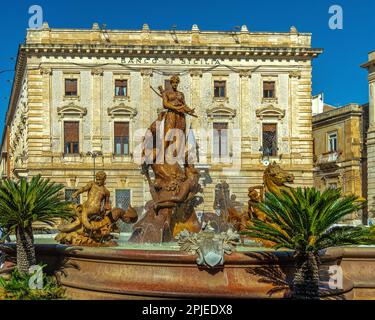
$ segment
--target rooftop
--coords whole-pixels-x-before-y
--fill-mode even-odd
[[[365,63],[360,66],[363,68],[367,68],[371,66],[371,65],[375,65],[375,50],[373,51],[368,54],[368,62]]]
[[[304,48],[311,48],[311,33],[299,33],[295,27],[291,27],[290,32],[250,32],[246,26],[238,27],[232,31],[201,31],[197,25],[193,25],[192,30],[152,30],[146,23],[141,30],[109,30],[104,27],[100,28],[98,24],[94,23],[91,29],[60,29],[50,28],[48,23],[44,23],[42,29],[35,30],[27,29],[26,45],[46,45],[50,44],[57,45],[76,44],[74,45],[93,44],[120,45],[151,45],[186,46],[231,47],[262,47],[277,48],[281,47]]]
[[[341,107],[335,108],[313,116],[313,123],[317,123],[324,120],[337,118],[351,114],[358,114],[358,115],[362,114],[362,105],[360,105],[355,103],[351,103],[349,104]]]

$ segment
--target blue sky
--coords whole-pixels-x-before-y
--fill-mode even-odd
[[[313,36],[313,47],[324,48],[324,53],[314,62],[313,93],[324,92],[326,102],[335,105],[341,105],[353,102],[364,103],[368,101],[367,73],[359,67],[367,58],[368,52],[375,50],[375,21],[373,17],[375,6],[375,0],[319,0],[313,1],[291,0],[269,0],[265,1],[253,0],[209,1],[203,0],[175,1],[163,0],[159,1],[95,0],[66,0],[62,1],[42,0],[29,1],[23,0],[1,2],[1,21],[3,25],[1,31],[0,70],[13,69],[18,47],[24,40],[29,18],[28,10],[31,5],[40,5],[44,12],[44,20],[48,22],[51,28],[91,28],[93,22],[106,23],[108,29],[140,29],[144,23],[148,23],[151,29],[170,29],[173,24],[177,24],[177,29],[191,29],[192,24],[198,24],[201,30],[232,30],[234,26],[247,25],[250,31],[289,31],[291,25],[295,25],[300,32],[311,32]],[[0,74],[0,129],[2,129],[9,98],[13,76],[12,72]],[[327,24],[331,16],[328,11],[331,5],[340,5],[343,10],[343,30],[331,30]]]

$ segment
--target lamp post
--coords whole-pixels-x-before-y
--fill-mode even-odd
[[[268,166],[270,161],[270,153],[271,153],[269,149],[268,148],[264,148],[262,145],[259,150],[261,153],[262,151],[262,163],[266,166]]]
[[[86,153],[87,156],[91,156],[93,159],[94,169],[94,173],[93,175],[95,181],[96,171],[96,159],[98,156],[102,156],[104,154],[100,151],[94,151],[92,152],[90,151]]]

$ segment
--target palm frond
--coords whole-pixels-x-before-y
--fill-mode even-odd
[[[252,226],[248,227],[244,234],[257,239],[275,242],[275,247],[280,247],[305,252],[311,251],[316,252],[328,246],[338,246],[350,244],[361,244],[369,239],[368,232],[362,228],[344,227],[343,229],[330,227],[338,222],[344,217],[360,209],[362,205],[356,195],[342,196],[341,190],[333,189],[328,189],[322,192],[314,188],[296,188],[287,192],[283,190],[279,195],[272,193],[267,193],[264,202],[260,204],[256,207],[266,215],[266,221],[255,220]]]
[[[60,191],[65,187],[63,185],[52,182],[48,179],[44,179],[39,175],[32,178],[30,182],[23,178],[16,182],[12,180],[5,180],[0,183],[0,226],[9,231],[14,231],[15,227],[31,225],[34,222],[38,221],[48,223],[52,223],[55,218],[68,218],[73,214],[69,206],[71,202],[65,201]]]

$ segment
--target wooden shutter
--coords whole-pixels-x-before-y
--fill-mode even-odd
[[[129,135],[129,123],[127,122],[116,122],[114,125],[114,136],[117,137],[128,137]]]
[[[263,83],[263,86],[264,90],[274,91],[275,87],[275,82],[269,82],[267,81]]]
[[[224,87],[225,89],[226,82],[224,81],[215,81],[214,84],[215,87]]]
[[[65,143],[70,142],[78,142],[79,140],[79,122],[64,122],[64,137]]]
[[[66,79],[65,82],[65,89],[66,93],[76,93],[77,91],[77,80],[75,79]]]
[[[274,134],[277,130],[277,125],[275,124],[263,124],[263,131],[266,132],[274,132]]]
[[[115,82],[115,86],[118,87],[127,87],[127,80],[116,80]]]
[[[220,131],[221,130],[227,130],[228,128],[228,124],[226,123],[214,123],[213,126],[214,130]]]

